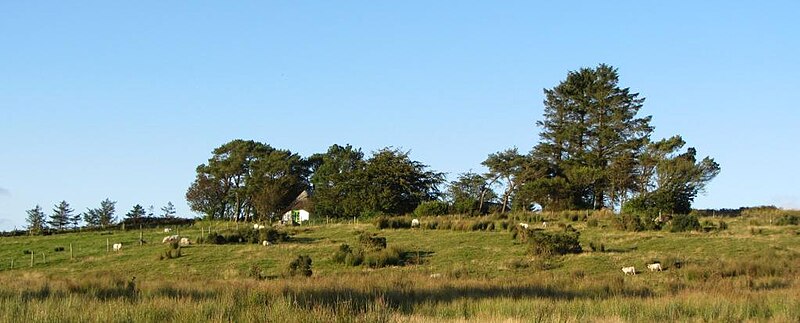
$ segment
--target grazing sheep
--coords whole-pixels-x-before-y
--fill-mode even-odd
[[[114,243],[112,249],[113,247],[113,251],[120,251],[122,247],[122,244],[120,243]]]
[[[261,230],[265,229],[265,226],[263,225],[258,224],[254,224],[253,226],[254,230]]]
[[[179,236],[177,235],[171,235],[163,238],[162,243],[166,243],[179,241]]]
[[[262,245],[264,246],[268,246],[272,244],[268,241],[266,240],[264,240],[263,242],[262,240]]]
[[[625,275],[632,274],[630,275],[635,275],[636,273],[636,271],[634,267],[632,266],[628,267],[622,267],[622,271],[623,271]]]
[[[661,271],[662,271],[662,267],[660,263],[654,263],[652,264],[648,264],[647,267],[651,272],[656,270]]]
[[[529,224],[525,223],[519,223],[519,226],[525,229],[528,229],[529,228]]]
[[[171,232],[171,228],[164,228],[164,233],[169,233]]]
[[[542,227],[545,228],[547,228],[548,224],[546,221],[543,221],[542,223]]]
[[[431,278],[441,278],[442,274],[440,273],[433,273],[435,274],[431,274],[430,277]]]
[[[411,227],[418,227],[420,226],[420,222],[419,220],[415,218],[416,219],[412,219],[411,223]]]
[[[182,246],[186,246],[190,245],[190,240],[188,238],[184,237],[182,239],[181,237],[179,244]]]

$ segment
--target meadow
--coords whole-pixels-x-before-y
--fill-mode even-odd
[[[163,229],[94,231],[53,235],[0,238],[0,321],[73,322],[151,322],[160,321],[311,322],[480,321],[484,322],[599,321],[603,322],[664,321],[800,321],[800,226],[772,224],[776,215],[750,214],[735,218],[703,217],[700,222],[727,229],[673,233],[668,230],[629,232],[615,228],[612,214],[600,212],[578,217],[569,213],[540,214],[518,213],[509,218],[462,218],[449,228],[430,229],[424,224],[442,219],[422,218],[423,228],[378,230],[373,222],[318,224],[286,228],[292,239],[267,246],[256,244],[194,244],[181,248],[181,257],[164,259]],[[559,232],[568,224],[579,231],[583,253],[549,257],[530,255],[528,244],[515,240],[502,222],[510,227],[523,220],[539,228],[543,219],[549,223],[545,231]],[[359,235],[365,231],[385,238],[388,245],[403,250],[404,265],[378,268],[345,265],[332,259],[342,244],[357,245]],[[172,231],[196,241],[207,232],[234,232],[236,223],[201,222]],[[288,277],[286,267],[299,255],[308,255],[313,261],[311,277]],[[492,229],[473,231],[464,228],[477,221],[492,221]],[[646,272],[646,263],[662,262],[664,272]],[[620,267],[636,266],[637,276],[624,275]],[[107,244],[123,243],[120,252],[107,251]],[[242,223],[240,229],[253,225]]]

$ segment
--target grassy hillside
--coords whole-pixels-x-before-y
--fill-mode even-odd
[[[613,216],[599,214],[575,221],[560,215],[543,216],[548,223],[546,231],[559,232],[568,224],[580,231],[583,253],[549,258],[535,257],[528,254],[528,244],[516,242],[495,218],[496,227],[490,231],[410,229],[378,229],[371,223],[317,225],[289,228],[291,240],[268,246],[252,244],[195,244],[181,249],[182,257],[160,260],[167,247],[160,241],[166,235],[162,229],[79,233],[0,239],[0,321],[15,321],[21,319],[83,321],[230,321],[429,321],[448,320],[573,321],[600,320],[618,321],[661,320],[751,320],[800,321],[798,276],[800,263],[800,228],[796,226],[773,226],[768,220],[754,216],[725,219],[728,229],[709,232],[671,233],[667,231],[624,232],[613,228]],[[406,265],[381,268],[355,267],[335,262],[332,257],[342,243],[357,246],[360,232],[370,232],[386,238],[387,244],[405,251]],[[180,234],[194,241],[209,229],[223,233],[235,230],[235,223],[198,223],[191,227],[177,228]],[[313,258],[312,278],[284,277],[288,264],[300,254]],[[663,272],[646,272],[645,264],[659,260],[667,270]],[[120,252],[107,252],[106,242],[124,244]],[[540,228],[539,216],[522,214],[523,219]],[[620,267],[636,266],[637,276],[624,276]],[[701,219],[719,225],[720,218]],[[521,219],[509,219],[505,223],[513,225]],[[254,279],[253,271],[266,279]],[[139,245],[140,234],[147,243]]]

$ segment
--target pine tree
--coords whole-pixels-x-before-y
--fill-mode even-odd
[[[58,230],[64,230],[67,225],[71,222],[73,209],[71,209],[69,204],[65,201],[62,201],[58,204],[57,204],[53,210],[53,214],[50,215],[50,221],[47,223],[52,227]]]
[[[28,225],[27,229],[29,230],[31,234],[37,233],[41,233],[45,228],[45,222],[46,216],[42,210],[41,206],[37,205],[34,208],[26,211],[28,215],[26,221]]]
[[[107,198],[101,202],[100,208],[96,209],[98,217],[99,226],[104,227],[112,225],[116,222],[116,218],[114,215],[115,211],[115,207],[116,201],[112,201]]]
[[[141,205],[137,204],[125,215],[126,217],[126,222],[134,224],[140,222],[141,218],[146,215],[145,214],[145,210],[144,209]]]
[[[553,187],[558,191],[567,191],[570,196],[557,198],[571,200],[557,204],[580,208],[600,208],[613,205],[624,196],[631,185],[626,175],[632,174],[634,165],[629,162],[629,158],[639,153],[648,140],[653,129],[649,124],[651,117],[635,117],[645,101],[636,93],[631,93],[629,89],[619,87],[617,69],[601,63],[596,69],[585,68],[569,73],[567,79],[552,89],[545,89],[544,120],[536,123],[541,129],[540,142],[533,151],[533,156],[549,164],[549,175],[541,185]]]
[[[168,202],[166,206],[162,207],[161,209],[163,212],[162,217],[167,218],[171,218],[172,216],[173,218],[176,213],[175,208],[172,202]]]

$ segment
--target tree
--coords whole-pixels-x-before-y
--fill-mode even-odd
[[[208,218],[217,219],[229,219],[233,221],[245,221],[255,218],[264,218],[279,211],[288,206],[299,193],[308,188],[308,165],[302,157],[287,150],[279,150],[260,142],[240,140],[234,140],[214,149],[212,158],[208,160],[208,164],[202,164],[197,167],[197,177],[187,191],[186,198],[192,211],[205,213]]]
[[[686,214],[691,211],[691,204],[698,193],[703,191],[707,183],[719,174],[721,168],[713,159],[706,157],[700,161],[696,161],[696,149],[691,147],[683,153],[677,153],[685,145],[685,141],[679,136],[674,136],[648,145],[643,155],[640,171],[642,175],[639,181],[638,195],[623,206],[623,211],[651,215],[655,215],[660,212]]]
[[[175,207],[171,201],[169,201],[165,206],[161,208],[162,212],[162,217],[167,218],[173,218],[176,213]]]
[[[363,177],[366,166],[363,152],[359,149],[355,149],[350,145],[343,146],[333,145],[328,148],[326,153],[312,155],[309,159],[313,173],[310,179],[312,185],[314,210],[319,214],[335,217],[351,217],[360,215],[364,209],[362,203],[363,199],[361,195],[365,190],[365,184]]]
[[[496,198],[496,194],[492,189],[490,184],[484,176],[473,172],[467,172],[459,175],[455,181],[452,181],[448,187],[448,196],[453,206],[453,212],[461,214],[466,214],[485,213],[485,208],[483,202],[492,200]]]
[[[368,160],[364,172],[363,178],[366,190],[362,192],[367,206],[365,211],[398,215],[412,212],[421,202],[438,199],[441,194],[438,188],[444,181],[444,174],[427,170],[428,166],[416,161],[410,160],[408,152],[404,152],[397,149],[385,148],[374,153],[372,157]]]
[[[147,212],[147,216],[152,218],[154,215],[155,207],[152,205],[151,204],[148,208]]]
[[[141,205],[137,204],[133,206],[133,208],[125,215],[126,217],[126,222],[128,223],[135,224],[141,221],[142,217],[144,217],[146,213],[144,208]]]
[[[116,202],[111,200],[107,198],[100,203],[100,207],[92,209],[87,207],[87,211],[83,213],[83,219],[86,224],[91,227],[104,227],[112,225],[117,220],[114,216],[115,210],[115,206]]]
[[[60,203],[54,206],[53,213],[50,217],[50,221],[47,223],[52,227],[58,230],[64,230],[67,225],[71,222],[73,217],[72,212],[74,211],[66,201],[61,201]]]
[[[47,227],[45,222],[46,216],[42,209],[38,204],[34,208],[26,211],[28,215],[26,221],[28,224],[27,228],[31,234],[35,234],[40,233]]]
[[[498,153],[490,154],[486,160],[481,164],[487,167],[489,171],[486,176],[493,183],[501,180],[505,181],[505,190],[502,199],[502,211],[504,213],[508,209],[510,200],[513,194],[517,189],[519,182],[516,180],[522,169],[525,162],[525,157],[519,154],[517,148],[513,148]],[[483,204],[483,200],[481,200],[481,205]]]

